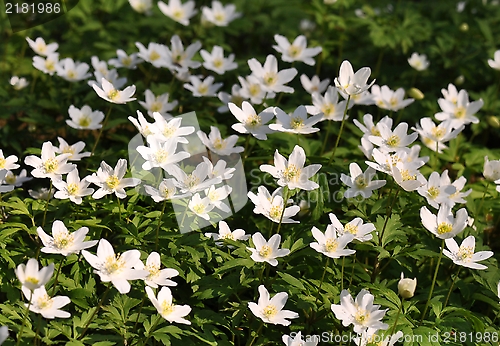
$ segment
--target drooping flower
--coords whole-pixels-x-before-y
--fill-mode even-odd
[[[398,283],[398,293],[405,299],[413,298],[417,283],[417,279],[415,277],[414,279],[404,278],[404,274],[405,273],[401,272],[401,278]]]
[[[278,262],[276,258],[278,258],[286,256],[290,253],[290,249],[279,249],[281,238],[280,234],[274,234],[267,242],[259,231],[252,236],[252,240],[255,248],[246,247],[248,248],[246,249],[252,252],[250,257],[256,262],[266,262],[273,266],[277,266]]]
[[[347,290],[343,290],[340,295],[340,304],[332,304],[331,308],[334,313],[336,318],[342,321],[342,324],[347,327],[351,324],[354,326],[354,332],[361,334],[364,330],[365,332],[369,329],[374,330],[386,330],[389,326],[381,321],[388,309],[384,310],[379,310],[380,305],[373,305],[374,296],[364,289],[362,289],[354,300],[351,295]]]
[[[337,231],[333,225],[328,225],[324,234],[318,228],[314,227],[311,230],[313,236],[317,241],[310,243],[310,247],[319,252],[331,258],[339,258],[342,256],[348,256],[355,253],[355,250],[347,249],[346,250],[346,246],[354,239],[354,234],[346,233],[339,235]]]
[[[370,84],[366,84],[371,73],[371,69],[368,67],[364,67],[354,73],[352,66],[350,62],[344,59],[340,67],[339,76],[335,78],[334,82],[340,93],[344,95],[355,95],[360,94],[370,88],[374,84],[375,80],[373,80]]]
[[[302,61],[306,64],[311,66],[315,65],[315,61],[313,57],[317,55],[322,51],[322,47],[307,48],[307,38],[303,35],[299,35],[291,44],[286,37],[281,35],[275,34],[274,38],[278,45],[273,45],[273,48],[277,51],[282,54],[282,60],[286,62]]]
[[[488,59],[488,65],[492,68],[498,70],[500,70],[500,50],[496,50],[494,54],[494,59]]]
[[[274,156],[274,166],[270,165],[261,165],[259,170],[271,174],[274,178],[278,179],[277,183],[281,186],[286,186],[291,190],[295,189],[312,190],[316,189],[320,186],[318,184],[310,180],[321,168],[321,164],[315,164],[304,167],[306,157],[304,149],[297,144],[290,155],[287,161],[276,149]]]
[[[489,258],[495,254],[491,251],[480,251],[474,254],[475,248],[475,239],[473,235],[471,235],[465,238],[459,247],[457,243],[453,238],[449,238],[445,240],[446,246],[448,250],[443,249],[443,254],[452,260],[455,264],[469,268],[474,269],[482,270],[487,269],[487,266],[481,264],[475,263]]]
[[[191,323],[190,321],[183,318],[188,315],[191,311],[191,307],[188,305],[173,305],[173,298],[170,289],[167,287],[162,287],[158,294],[157,298],[152,290],[148,285],[145,289],[148,296],[160,315],[165,319],[171,323],[178,323],[190,325]]]
[[[45,253],[60,254],[64,256],[67,256],[71,254],[78,254],[82,250],[95,246],[98,242],[97,240],[85,241],[84,240],[89,230],[87,227],[82,227],[71,234],[61,220],[55,220],[52,226],[52,237],[45,233],[41,226],[37,228],[37,233],[44,246],[41,251]]]
[[[368,167],[364,173],[356,162],[349,165],[350,177],[342,173],[340,180],[349,187],[345,192],[344,195],[345,198],[353,198],[359,195],[364,198],[368,198],[372,195],[373,191],[380,188],[386,184],[386,180],[372,180],[375,175],[376,175],[375,171],[372,167]]]
[[[53,180],[60,180],[62,174],[66,174],[73,170],[76,166],[73,164],[68,164],[67,161],[71,154],[61,154],[56,156],[53,145],[49,142],[44,142],[42,146],[41,157],[38,157],[34,155],[27,156],[24,163],[35,168],[31,173],[35,178],[49,178]]]
[[[179,273],[176,269],[168,268],[161,269],[161,260],[160,255],[155,251],[151,252],[146,261],[146,265],[144,265],[142,261],[137,262],[135,269],[145,270],[149,273],[144,280],[149,287],[158,288],[158,286],[177,286],[177,283],[169,279],[179,275]]]
[[[485,161],[484,165],[483,174],[486,179],[490,181],[498,181],[500,178],[500,160],[493,160],[489,161],[488,156],[485,156]]]
[[[70,199],[73,203],[80,204],[82,203],[82,197],[90,195],[94,192],[94,189],[88,187],[90,183],[86,178],[80,179],[77,167],[67,174],[67,180],[65,183],[62,179],[53,181],[53,186],[59,190],[55,193],[54,197],[58,199]]]
[[[102,282],[111,282],[121,294],[129,293],[131,286],[129,280],[145,279],[149,273],[149,272],[145,270],[133,269],[140,263],[140,250],[128,250],[117,256],[115,254],[113,247],[106,239],[102,238],[99,242],[97,250],[97,255],[92,254],[86,250],[82,250],[82,255],[94,269],[94,273],[98,274]]]
[[[33,291],[38,288],[42,287],[48,282],[52,275],[54,270],[54,264],[50,263],[47,267],[43,267],[40,271],[39,266],[37,259],[32,258],[28,260],[27,264],[20,264],[15,271],[16,275],[21,283],[23,287],[25,287],[29,290]]]
[[[132,98],[136,90],[135,85],[129,86],[122,90],[117,90],[114,85],[104,78],[101,78],[101,88],[96,83],[91,86],[98,95],[98,96],[109,102],[117,104],[124,104],[128,102],[136,100],[136,98]]]
[[[99,199],[105,196],[105,195],[114,193],[120,199],[126,198],[126,193],[124,188],[137,186],[140,182],[140,179],[134,178],[123,178],[127,169],[127,159],[119,159],[114,169],[105,162],[102,161],[97,172],[86,178],[90,182],[100,187],[91,197],[95,199]]]
[[[424,227],[440,239],[447,239],[452,238],[464,230],[467,225],[468,214],[465,208],[459,209],[456,214],[456,219],[453,215],[450,207],[446,204],[441,204],[439,208],[437,216],[431,213],[425,206],[421,208],[420,213],[421,220]]]
[[[70,313],[59,309],[71,302],[70,298],[66,296],[56,296],[51,298],[47,293],[45,287],[41,286],[32,292],[24,286],[22,289],[22,291],[27,300],[30,300],[30,304],[24,304],[27,308],[29,305],[29,310],[35,313],[40,314],[45,318],[49,319],[60,318],[67,318],[72,317]]]
[[[288,294],[285,292],[278,293],[271,298],[268,291],[263,284],[258,287],[259,295],[258,303],[250,302],[248,304],[249,308],[256,317],[260,318],[263,322],[278,325],[288,326],[291,322],[288,320],[291,319],[300,317],[297,313],[289,310],[283,310],[285,304],[288,298]]]
[[[419,54],[415,52],[414,52],[408,60],[409,65],[418,71],[422,71],[427,69],[430,63],[429,62],[426,55],[424,54]]]

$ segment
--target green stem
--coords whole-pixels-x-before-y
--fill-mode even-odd
[[[162,210],[160,215],[156,231],[155,248],[156,251],[158,249],[159,235],[159,231],[161,224],[165,209],[167,201],[166,199],[163,204]]]
[[[326,131],[325,139],[324,139],[321,151],[321,154],[322,156],[325,150],[326,146],[329,136],[331,128],[331,125],[332,121],[328,121],[328,123]]]
[[[462,267],[458,266],[458,270],[456,275],[451,285],[449,290],[448,291],[445,301],[442,308],[443,310],[446,307],[450,297],[452,291],[455,283],[457,279],[459,276],[461,268]]]
[[[47,210],[48,210],[48,206],[50,201],[50,196],[52,189],[53,184],[51,179],[50,184],[49,191],[47,200],[44,212],[42,224],[42,229],[45,226]]]
[[[443,239],[442,241],[441,248],[433,278],[430,291],[428,297],[424,310],[421,317],[420,324],[421,325],[424,319],[428,309],[429,305],[434,289],[440,264],[442,258],[444,246],[445,246],[445,240]]]
[[[60,273],[62,267],[66,259],[66,257],[65,257],[60,261],[59,265],[58,270],[57,270],[54,282],[51,293],[51,297],[52,296],[55,294],[55,290],[58,282],[58,277]]]
[[[252,346],[257,338],[258,338],[258,336],[261,331],[264,324],[265,323],[261,322],[260,326],[255,334],[255,335],[252,340],[248,345],[248,346]]]
[[[402,309],[403,305],[403,303],[404,299],[401,299],[400,305],[398,310],[394,324],[391,332],[390,335],[394,335],[395,329],[396,331],[397,323],[398,319]]]
[[[133,330],[136,330],[140,315],[141,315],[142,309],[146,299],[146,294],[144,294],[139,310],[135,323]]]
[[[95,317],[102,306],[105,298],[106,298],[107,294],[109,291],[111,287],[111,283],[109,282],[106,289],[101,298],[96,308],[86,324],[83,331],[77,339],[77,340],[81,340],[84,336],[88,328],[94,317]]]
[[[119,199],[118,195],[116,195],[118,207],[119,217],[120,222],[122,219],[121,208],[120,197]]]
[[[23,319],[22,325],[18,335],[17,340],[16,346],[18,346],[20,343],[25,325],[27,318],[28,320],[29,314],[29,308],[30,308],[33,296],[33,291],[31,291],[30,299],[25,311],[25,315]]]
[[[332,161],[333,159],[341,137],[343,130],[348,109],[350,101],[351,95],[349,95],[346,103],[340,129],[339,131],[339,135],[338,136],[333,150],[329,161],[328,162],[328,166]]]
[[[289,190],[287,186],[284,187],[285,193],[284,191],[283,208],[281,213],[280,220],[278,226],[277,233],[275,234],[279,234],[279,233],[281,226],[283,218],[287,203],[289,192]]]
[[[151,336],[154,331],[154,330],[159,323],[162,318],[161,316],[157,316],[157,318],[155,322],[151,327],[146,338],[143,343],[143,346],[146,345],[147,342]]]
[[[103,131],[106,126],[109,119],[110,114],[113,107],[113,105],[110,105],[110,106],[104,120],[104,122],[98,134],[98,136],[95,143],[94,144],[91,154],[91,158],[93,156],[96,148],[101,137]]]
[[[320,283],[318,287],[318,290],[316,294],[315,300],[315,304],[317,304],[317,303],[319,296],[322,285],[323,284],[326,273],[329,263],[330,257],[328,257],[326,262],[325,265],[323,273],[321,278]]]
[[[487,182],[487,184],[483,193],[483,195],[481,201],[481,202],[478,209],[477,214],[479,216],[482,210],[483,205],[485,197],[489,187],[490,183],[489,179]]]
[[[343,278],[344,272],[345,260],[345,256],[342,257],[341,274],[341,291],[342,291],[344,286],[343,285]]]
[[[383,228],[380,234],[379,243],[380,247],[382,244],[382,242],[383,236],[385,232],[388,221],[392,214],[392,212],[396,199],[397,201],[398,194],[400,190],[398,189],[395,194],[392,202],[386,214],[386,218],[384,222]],[[391,191],[392,193],[392,188]]]

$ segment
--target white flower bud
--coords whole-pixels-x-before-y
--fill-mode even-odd
[[[398,283],[398,292],[403,298],[408,299],[413,297],[417,283],[417,279],[415,277],[414,279],[404,278],[404,274],[402,272],[401,274],[401,278],[399,282]]]

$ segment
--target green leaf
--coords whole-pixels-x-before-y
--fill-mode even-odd
[[[281,272],[277,272],[277,273],[284,281],[293,286],[300,289],[301,290],[305,290],[305,288],[304,286],[299,279],[296,278],[289,274]]]

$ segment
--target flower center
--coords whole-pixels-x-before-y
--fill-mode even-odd
[[[225,234],[222,236],[220,237],[223,239],[235,240],[234,235],[232,233],[229,233]]]
[[[105,261],[104,266],[105,271],[106,269],[107,274],[112,274],[116,272],[120,272],[123,268],[125,264],[125,262],[118,255],[118,258],[115,258],[115,256],[108,256]]]
[[[54,62],[50,60],[46,60],[45,63],[45,68],[50,72],[55,71],[55,66]]]
[[[267,245],[264,245],[259,252],[259,255],[265,258],[269,258],[272,254],[272,252],[273,252],[271,247]]]
[[[391,97],[390,102],[389,102],[392,107],[396,107],[398,105],[398,101],[395,97]]]
[[[208,195],[209,199],[212,201],[218,201],[220,199],[219,194],[216,190],[211,191]]]
[[[28,277],[24,280],[27,282],[34,285],[38,285],[39,281],[37,278],[33,277]]]
[[[358,226],[347,223],[344,228],[344,232],[349,233],[355,235],[357,234],[358,230]]]
[[[416,180],[416,175],[412,175],[408,169],[404,169],[400,171],[402,178],[403,181]]]
[[[162,103],[158,102],[153,102],[151,106],[150,107],[150,111],[155,112],[159,112],[161,111],[163,107]]]
[[[68,71],[67,72],[67,77],[70,79],[75,79],[76,77],[77,76],[75,71],[74,70],[70,70]]]
[[[183,9],[179,8],[179,9],[174,10],[172,14],[172,15],[175,19],[180,20],[184,18],[184,13]]]
[[[52,173],[56,171],[58,167],[58,161],[54,158],[50,158],[44,162],[44,168],[46,173]]]
[[[285,170],[283,173],[283,177],[288,181],[291,181],[296,182],[300,176],[301,170],[293,164],[290,164]]]
[[[193,211],[198,214],[202,214],[204,213],[206,208],[203,204],[200,203],[193,206]]]
[[[390,147],[395,147],[399,146],[400,142],[400,140],[399,136],[395,135],[391,135],[386,141],[386,145]]]
[[[214,19],[218,22],[224,22],[226,18],[224,13],[220,12],[218,12],[218,13],[214,15]]]
[[[446,130],[437,126],[431,130],[432,135],[437,139],[441,139],[444,135],[446,131]]]
[[[455,117],[459,119],[461,119],[465,118],[466,114],[466,111],[464,107],[460,106],[456,108],[455,113]]]
[[[283,208],[280,206],[273,206],[270,210],[269,214],[272,219],[277,220],[281,217],[282,211]]]
[[[0,158],[0,169],[5,169],[6,159],[2,158]]]
[[[255,114],[252,114],[247,118],[246,125],[249,127],[255,128],[261,126],[262,122],[262,120],[260,116]]]
[[[69,183],[71,184],[67,184],[67,188],[66,188],[68,195],[75,195],[79,190],[79,186],[75,183]]]
[[[174,312],[174,308],[173,304],[170,303],[166,301],[163,301],[161,305],[161,310],[162,310],[161,314],[164,315],[168,315]]]
[[[269,304],[271,305],[267,305],[263,310],[263,315],[267,318],[269,319],[277,315],[278,313],[278,312],[277,308],[273,305]]]
[[[127,66],[127,67],[131,65],[132,63],[132,59],[130,57],[126,56],[127,57],[123,57],[121,60],[122,65]]]
[[[159,59],[161,56],[154,50],[150,53],[149,58],[151,61],[155,61]]]
[[[370,131],[373,136],[380,136],[380,132],[376,126],[374,126],[370,129],[372,130]]]
[[[434,199],[438,197],[440,193],[440,189],[434,186],[428,189],[428,194],[431,199]]]
[[[66,232],[67,233],[59,234],[55,235],[53,243],[56,248],[60,249],[64,249],[71,246],[72,245],[74,241],[74,237],[70,234]]]
[[[119,185],[120,181],[115,175],[112,175],[107,178],[105,182],[110,190],[113,190]]]
[[[200,84],[198,88],[198,92],[202,95],[205,95],[208,91],[209,90],[208,86],[202,83],[203,84]]]
[[[360,308],[358,308],[356,312],[354,317],[356,322],[359,324],[364,325],[368,320],[370,315],[369,312]]]
[[[175,192],[175,187],[171,189],[170,189],[166,186],[165,186],[160,190],[162,194],[165,199],[170,199],[171,197]]]
[[[451,224],[444,222],[443,222],[439,224],[437,228],[437,233],[441,235],[444,234],[448,233],[452,231],[453,227]]]
[[[219,150],[225,148],[226,146],[226,142],[219,138],[217,138],[214,142],[213,146],[214,148]]]
[[[39,297],[37,300],[36,304],[39,309],[42,310],[50,308],[52,305],[52,300],[48,295],[46,292],[44,295]]]
[[[261,91],[261,90],[260,86],[256,84],[253,84],[249,86],[249,92],[251,96],[257,96]]]
[[[155,154],[155,158],[156,162],[161,163],[165,162],[169,154],[166,150],[162,149],[159,149]]]
[[[267,72],[264,76],[264,78],[263,79],[265,84],[269,86],[270,85],[274,85],[277,81],[277,74],[274,72]]]
[[[458,251],[457,256],[458,258],[465,262],[469,262],[473,256],[474,252],[474,249],[471,247],[466,247],[468,246],[463,247],[461,246]]]
[[[290,57],[294,58],[298,56],[299,56],[302,51],[303,50],[299,47],[292,45],[288,48],[288,53],[290,56]]]
[[[299,129],[303,127],[304,125],[304,121],[303,119],[299,117],[294,117],[296,118],[292,118],[290,124],[293,129]]]
[[[196,176],[192,174],[190,174],[187,178],[185,183],[189,189],[191,189],[197,185],[199,184],[199,178]]]
[[[86,127],[90,125],[91,124],[91,120],[89,116],[84,115],[79,119],[78,124],[82,127]]]
[[[145,269],[149,272],[148,279],[150,279],[154,278],[158,276],[160,272],[160,266],[158,265],[152,264],[148,264]]]
[[[46,45],[42,43],[37,44],[37,49],[40,53],[41,54],[45,54],[46,52]]]
[[[321,109],[322,113],[326,116],[332,115],[335,111],[335,106],[332,104],[324,104]]]
[[[119,98],[120,92],[118,90],[114,89],[113,89],[108,92],[108,98],[113,101]]]
[[[338,242],[334,239],[330,238],[326,240],[325,244],[325,248],[327,252],[334,252],[336,251],[338,247]]]
[[[8,171],[4,179],[6,183],[10,185],[14,185],[16,182],[16,177],[12,172]]]
[[[360,174],[359,176],[355,178],[354,182],[359,189],[362,189],[367,187],[368,185],[368,183],[365,178],[364,175]]]
[[[172,136],[176,131],[177,130],[173,127],[168,125],[166,126],[165,126],[162,132],[163,135],[168,138]]]
[[[223,66],[223,60],[219,58],[215,59],[214,59],[213,63],[214,67],[219,68]]]

